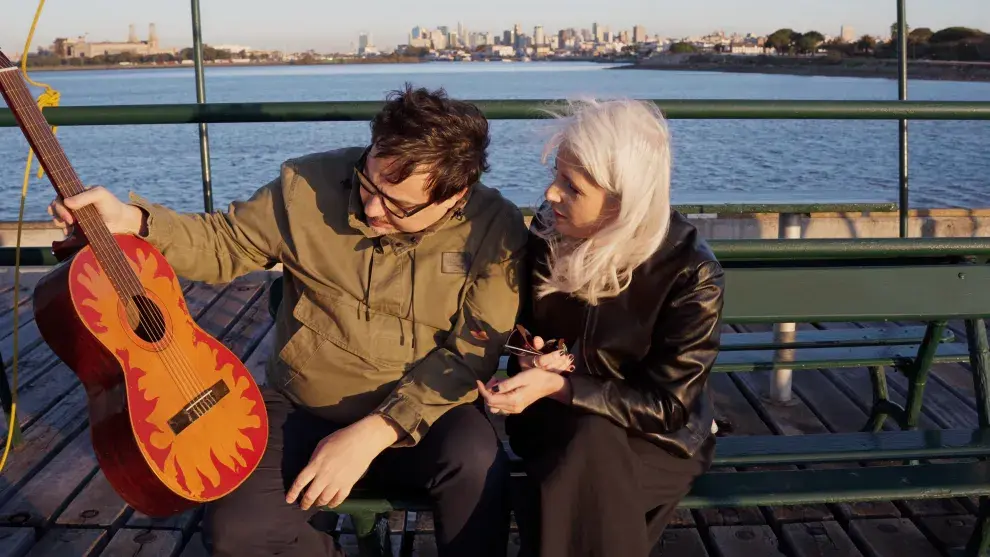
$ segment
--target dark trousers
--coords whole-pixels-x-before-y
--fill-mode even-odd
[[[451,410],[438,420],[415,447],[387,449],[374,461],[359,485],[384,489],[426,489],[434,501],[435,534],[440,556],[505,556],[509,523],[509,503],[506,486],[508,478],[507,457],[490,422],[478,405],[464,405]],[[287,555],[302,557],[340,556],[344,554],[330,534],[314,525],[315,510],[302,511],[297,504],[285,504],[285,494],[321,439],[340,428],[292,405],[283,395],[262,387],[270,422],[270,433],[266,452],[257,470],[236,491],[206,507],[204,534],[213,555],[241,557]]]
[[[539,401],[520,415],[510,417],[507,426],[512,448],[523,459],[527,475],[515,506],[522,547],[518,557],[647,557],[660,538],[681,499],[689,492],[694,479],[710,468],[715,445],[713,436],[692,459],[679,458],[641,438],[629,435],[625,430],[604,417],[579,412],[552,401]]]

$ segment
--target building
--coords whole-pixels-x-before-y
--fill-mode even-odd
[[[640,25],[636,25],[633,29],[633,42],[637,44],[641,43],[646,42],[646,31],[644,26]]]
[[[174,54],[176,49],[164,49],[160,48],[158,36],[153,22],[149,26],[148,40],[142,41],[138,40],[133,24],[129,29],[128,42],[90,42],[86,36],[80,36],[75,39],[57,38],[51,47],[55,55],[65,58],[91,58],[104,55],[109,56],[130,53],[137,56],[150,56],[160,54]]]
[[[856,41],[855,29],[851,26],[843,25],[840,29],[840,36],[843,42],[848,43],[852,43]]]
[[[546,40],[543,26],[534,26],[533,44],[536,46],[542,46],[547,44]]]
[[[361,56],[374,55],[379,54],[378,49],[374,46],[371,34],[369,33],[361,33],[359,36],[359,40],[358,55]]]

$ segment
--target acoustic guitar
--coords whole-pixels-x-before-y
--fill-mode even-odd
[[[86,390],[92,444],[99,463],[109,483],[128,505],[150,517],[168,516],[228,494],[253,473],[266,449],[268,434],[267,414],[258,386],[245,366],[228,348],[200,328],[189,313],[177,275],[161,253],[148,242],[134,235],[111,233],[93,206],[74,212],[76,224],[72,236],[52,244],[58,263],[39,281],[33,292],[33,312],[42,337],[55,353],[76,375]],[[57,193],[64,199],[85,190],[18,70],[0,51],[0,91]]]

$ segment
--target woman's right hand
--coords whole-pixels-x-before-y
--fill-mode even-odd
[[[574,360],[572,355],[567,354],[562,350],[557,351],[537,356],[517,356],[520,367],[523,370],[535,368],[539,368],[557,373],[567,373],[574,370],[573,364]],[[538,351],[542,351],[545,345],[545,341],[539,336],[533,336],[532,346]]]
[[[144,232],[145,224],[144,212],[140,208],[122,202],[108,190],[101,186],[87,189],[81,193],[65,199],[56,197],[48,207],[48,213],[53,216],[54,222],[67,236],[77,220],[72,213],[86,206],[93,205],[111,233],[120,234],[139,234]]]

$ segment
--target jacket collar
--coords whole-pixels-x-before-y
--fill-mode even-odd
[[[472,195],[474,188],[470,187],[462,198],[436,222],[423,230],[413,233],[396,232],[392,234],[382,235],[377,233],[366,224],[363,204],[360,193],[361,187],[356,180],[352,165],[348,167],[351,171],[345,183],[350,189],[348,205],[348,224],[354,229],[370,239],[378,239],[383,248],[388,248],[396,255],[401,255],[417,247],[423,239],[445,228],[455,216],[458,220],[463,219],[464,210]],[[363,165],[369,151],[369,146],[353,165]]]

